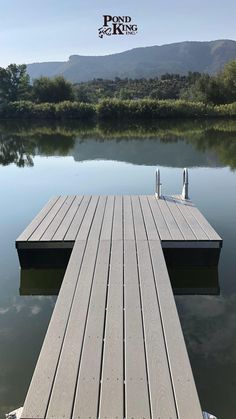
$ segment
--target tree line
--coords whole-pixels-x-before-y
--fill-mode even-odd
[[[58,103],[66,101],[95,104],[100,102],[105,99],[128,100],[140,100],[144,99],[157,100],[178,100],[180,99],[192,102],[200,102],[213,105],[226,104],[236,102],[236,59],[225,65],[222,71],[215,75],[203,74],[196,72],[190,72],[186,75],[174,74],[165,73],[160,77],[148,79],[143,78],[139,79],[117,78],[113,80],[97,79],[77,84],[73,84],[60,76],[52,78],[44,77],[39,77],[31,82],[28,74],[26,65],[21,65],[11,64],[5,68],[0,68],[0,104],[6,104],[21,101],[30,101],[37,104],[42,103]]]

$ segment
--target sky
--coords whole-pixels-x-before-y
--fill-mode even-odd
[[[83,55],[103,55],[143,46],[160,45],[188,40],[197,41],[205,41],[219,39],[231,39],[236,40],[236,0],[230,0],[125,0],[112,1],[104,0],[0,0],[0,66],[4,67],[11,63],[26,63],[48,61],[66,61],[70,55],[76,54]],[[118,36],[107,36],[102,39],[98,38],[98,30],[103,24],[103,14],[131,16],[132,22],[138,25],[138,31],[136,35]]]

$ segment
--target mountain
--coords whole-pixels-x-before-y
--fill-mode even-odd
[[[236,58],[236,41],[230,40],[218,40],[207,42],[195,42],[189,41],[164,45],[138,48],[119,53],[103,56],[86,56],[74,55],[70,56],[68,61],[62,62],[48,62],[28,64],[27,69],[32,80],[42,75],[50,77],[61,75],[72,82],[81,82],[99,78],[114,79],[115,77],[126,78],[148,78],[158,76],[167,72],[185,74],[190,71],[206,72],[212,74],[217,72],[229,61]]]

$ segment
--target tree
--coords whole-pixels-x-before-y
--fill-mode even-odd
[[[78,102],[87,103],[91,102],[89,95],[85,87],[83,86],[76,86],[75,89],[75,93],[76,99]]]
[[[6,68],[0,67],[0,98],[1,102],[8,102],[17,101],[22,99],[26,99],[29,97],[30,87],[30,79],[27,73],[27,69],[26,65],[21,65],[11,64]]]
[[[196,80],[194,84],[190,85],[187,89],[183,89],[181,93],[181,98],[196,101],[202,101],[206,103],[221,104],[231,103],[236,101],[236,60],[233,60],[225,65],[224,69],[221,72],[214,76],[210,76],[209,74],[202,74],[200,77],[198,73],[191,73],[196,75]]]
[[[228,100],[226,101],[231,102],[232,102],[236,101],[236,60],[233,60],[228,63],[225,66],[221,74],[220,73],[220,77],[224,85],[226,95]]]
[[[35,101],[41,103],[46,102],[53,103],[57,103],[68,100],[73,100],[74,98],[73,85],[60,76],[56,77],[51,79],[47,77],[41,77],[33,81],[32,96]]]

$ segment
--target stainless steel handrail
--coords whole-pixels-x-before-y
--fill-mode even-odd
[[[186,168],[184,168],[183,175],[183,185],[182,194],[182,198],[185,200],[189,199],[189,190],[188,192],[189,186],[189,182],[188,169]]]
[[[156,198],[160,199],[161,197],[161,185],[162,185],[160,181],[160,171],[158,168],[156,171],[156,192],[155,194]]]

